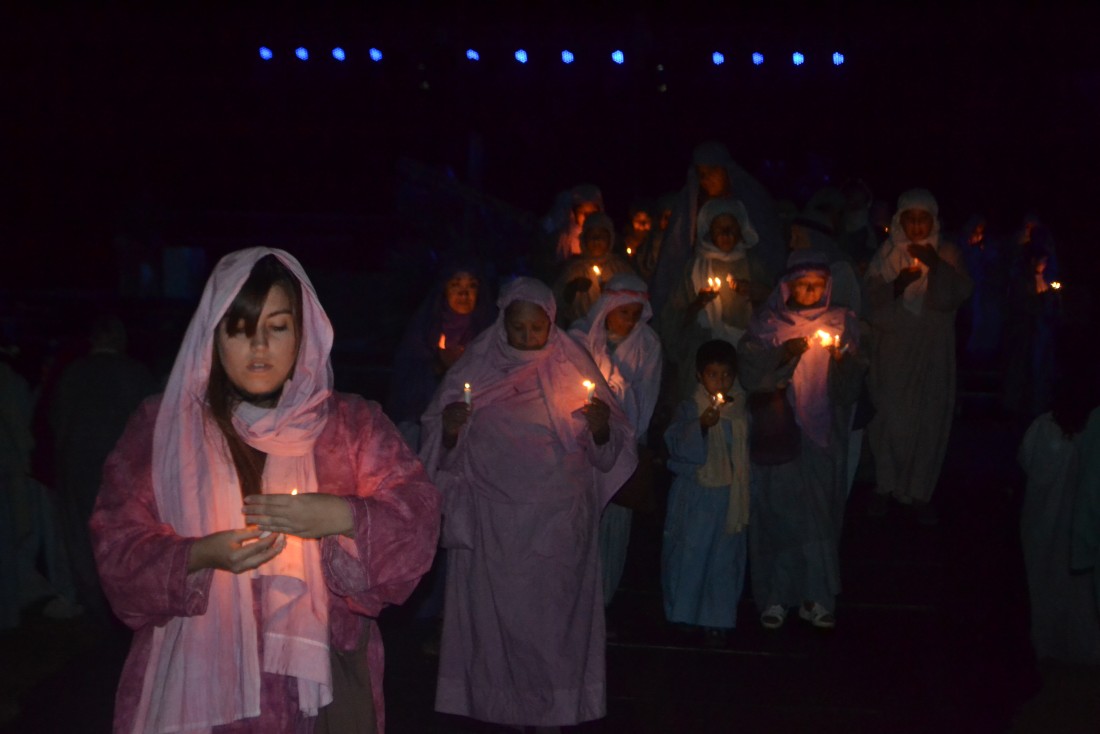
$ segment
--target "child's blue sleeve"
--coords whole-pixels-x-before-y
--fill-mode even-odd
[[[669,453],[669,469],[678,474],[692,473],[706,462],[706,440],[703,434],[696,405],[693,400],[685,400],[678,405],[672,422],[665,431],[665,440]],[[721,430],[721,426],[715,426],[710,430]]]

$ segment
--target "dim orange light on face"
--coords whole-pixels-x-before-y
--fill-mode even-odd
[[[441,350],[446,349],[446,339],[445,334],[441,333],[439,339],[438,344],[438,348]]]

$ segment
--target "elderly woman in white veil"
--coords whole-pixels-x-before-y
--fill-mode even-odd
[[[957,247],[941,239],[937,201],[926,189],[912,189],[901,194],[891,226],[891,234],[873,258],[866,275],[873,340],[870,387],[877,412],[868,427],[869,440],[875,458],[877,483],[870,513],[883,514],[889,497],[918,511],[918,520],[930,524],[937,520],[928,503],[934,491],[945,454],[954,409],[956,366],[954,322],[957,309],[969,296],[973,286]]]

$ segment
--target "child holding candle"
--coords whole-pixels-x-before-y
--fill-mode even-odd
[[[619,273],[634,273],[633,266],[625,259],[613,251],[614,237],[614,226],[609,216],[601,212],[589,215],[585,220],[581,235],[581,254],[571,258],[564,264],[553,288],[558,308],[558,321],[561,326],[567,327],[585,315],[599,296],[605,283]]]
[[[749,536],[753,594],[764,627],[772,629],[782,626],[789,608],[798,606],[800,617],[821,629],[835,626],[835,599],[840,590],[838,547],[847,489],[847,443],[850,408],[858,396],[864,365],[858,354],[858,330],[855,315],[848,309],[830,305],[831,281],[828,259],[820,253],[797,251],[790,255],[788,269],[770,299],[755,315],[739,348],[742,385],[750,392],[782,391],[791,408],[800,438],[795,458],[785,463],[753,464],[753,520]]]
[[[666,618],[673,623],[703,628],[706,645],[723,647],[729,630],[736,626],[738,602],[742,593],[747,555],[746,539],[749,516],[749,479],[748,428],[744,395],[737,384],[737,353],[735,347],[722,339],[702,343],[695,356],[697,386],[694,396],[680,403],[664,437],[669,451],[668,467],[676,476],[669,495],[662,553],[662,585]]]
[[[135,414],[107,463],[90,527],[103,588],[117,616],[136,631],[116,695],[115,732],[186,731],[236,732],[383,731],[382,639],[373,620],[385,605],[403,602],[433,559],[439,525],[439,497],[419,462],[377,405],[334,391],[330,360],[333,331],[300,264],[285,251],[255,248],[229,254],[214,267],[162,395],[148,400]]]
[[[635,275],[619,274],[610,280],[587,316],[574,324],[569,333],[593,358],[611,391],[633,426],[641,459],[648,457],[645,447],[650,421],[656,404],[661,382],[662,356],[659,338],[647,322],[652,318],[646,283]],[[603,567],[605,605],[609,604],[618,586],[624,569],[632,519],[632,509],[614,501],[605,508],[601,521],[600,542]],[[644,486],[652,467],[640,461],[638,470],[630,487]],[[628,489],[616,501],[626,503],[631,493]]]

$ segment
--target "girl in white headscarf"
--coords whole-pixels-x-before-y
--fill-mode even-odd
[[[770,291],[770,284],[762,263],[753,251],[759,238],[742,203],[731,199],[714,199],[706,203],[699,212],[695,256],[686,265],[679,284],[661,313],[659,330],[666,353],[675,371],[676,400],[690,397],[696,390],[694,356],[699,346],[709,340],[720,339],[736,345],[747,327],[755,304],[762,303]]]
[[[616,399],[634,428],[640,458],[639,473],[651,470],[641,462],[649,459],[644,449],[649,425],[656,404],[661,383],[662,361],[661,345],[657,334],[648,324],[652,314],[645,282],[637,276],[621,273],[610,280],[586,317],[575,323],[569,333],[593,358]],[[625,564],[632,517],[631,509],[612,501],[605,509],[601,519],[600,541],[604,586],[604,604],[609,605],[619,584]]]
[[[956,360],[954,326],[956,310],[971,294],[972,284],[957,247],[940,237],[938,206],[930,191],[914,188],[900,195],[889,236],[871,261],[866,277],[873,342],[870,387],[877,412],[867,429],[875,458],[877,483],[871,514],[884,513],[888,496],[917,509],[922,522],[936,522],[928,503],[937,482],[947,444],[954,409]]]

